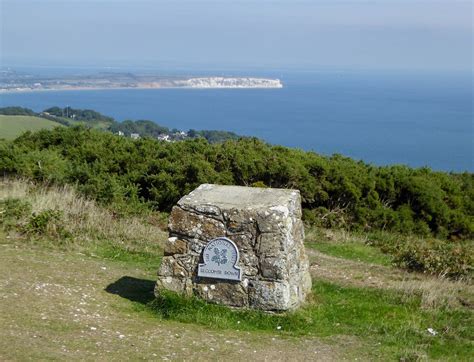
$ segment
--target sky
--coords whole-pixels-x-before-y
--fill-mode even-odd
[[[121,1],[117,0],[0,0],[0,66],[55,66],[112,67],[116,66],[143,67],[275,69],[412,69],[470,71],[472,67],[473,49],[472,1],[444,0],[312,0],[308,1],[224,0]]]

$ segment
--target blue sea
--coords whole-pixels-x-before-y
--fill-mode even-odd
[[[436,170],[453,171],[474,171],[473,154],[473,94],[471,74],[451,73],[438,74],[409,72],[284,71],[286,72],[248,73],[246,75],[278,77],[284,82],[284,89],[185,89],[54,91],[8,94],[0,95],[0,106],[24,106],[40,111],[52,106],[95,109],[120,121],[127,119],[148,119],[169,127],[183,130],[194,129],[212,129],[233,131],[239,134],[259,137],[271,143],[304,149],[327,155],[337,153],[378,165],[404,164],[416,167],[428,166]]]

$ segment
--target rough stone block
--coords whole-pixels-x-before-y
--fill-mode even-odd
[[[158,278],[157,283],[155,289],[155,294],[158,295],[160,290],[164,289],[190,296],[193,294],[192,282],[187,278],[175,277],[169,276]]]
[[[215,238],[224,235],[226,230],[223,223],[207,216],[188,211],[176,206],[171,211],[168,228],[171,234],[200,239],[204,239]]]
[[[195,294],[202,299],[219,304],[223,304],[236,307],[248,307],[248,292],[247,288],[243,283],[227,282],[216,280],[207,280],[195,285]]]
[[[291,299],[290,296],[290,287],[289,283],[285,281],[281,282],[273,281],[257,281],[252,282],[249,287],[249,303],[251,307],[259,309],[274,311],[286,310],[296,306],[290,304]]]
[[[289,271],[288,264],[286,258],[280,257],[263,257],[260,264],[261,275],[265,278],[276,280],[286,280],[289,276]]]
[[[170,237],[165,246],[165,255],[158,273],[157,295],[163,288],[188,295],[193,294],[210,302],[245,308],[253,308],[271,311],[283,311],[296,308],[303,303],[311,287],[308,262],[303,245],[304,231],[301,219],[301,203],[299,191],[294,190],[254,188],[231,186],[223,186],[204,184],[182,198],[172,210],[169,222]],[[226,280],[208,277],[211,275],[231,275],[234,280]],[[215,238],[228,240],[222,244],[209,242]],[[199,276],[199,271],[209,273],[209,267],[214,274],[209,274],[205,277]],[[229,266],[232,258],[236,259],[238,264]],[[226,270],[237,270],[227,274]],[[224,269],[215,271],[211,268]],[[206,255],[206,263],[202,255]]]
[[[164,247],[164,254],[165,256],[169,255],[182,254],[186,254],[188,249],[188,242],[185,240],[181,239],[177,237],[169,237]]]

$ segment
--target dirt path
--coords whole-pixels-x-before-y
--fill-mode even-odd
[[[327,255],[313,249],[307,248],[306,250],[310,260],[311,265],[310,270],[313,277],[318,279],[322,279],[348,286],[361,287],[369,287],[400,290],[408,294],[419,293],[422,297],[422,302],[426,307],[442,304],[447,304],[451,306],[465,305],[474,306],[474,289],[473,285],[448,280],[418,273],[412,273],[396,268],[344,259]]]
[[[314,338],[290,338],[276,335],[233,331],[215,331],[198,326],[159,320],[139,306],[152,297],[153,277],[129,265],[87,257],[83,255],[44,250],[30,250],[27,246],[0,245],[0,360],[53,359],[92,359],[120,360],[126,359],[183,360],[274,360],[342,360],[357,348],[357,340],[349,337],[322,341]]]

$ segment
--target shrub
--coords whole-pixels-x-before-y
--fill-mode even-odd
[[[406,243],[401,246],[395,256],[394,262],[400,266],[413,270],[421,271],[433,274],[441,275],[453,278],[458,278],[472,275],[473,269],[473,250],[472,245],[468,245],[464,243],[456,244],[439,241],[429,240],[423,243]]]
[[[0,220],[4,220],[8,218],[20,219],[31,213],[31,204],[27,201],[15,198],[8,198],[0,201]]]
[[[393,262],[399,266],[410,270],[424,272],[456,279],[461,278],[472,278],[474,270],[474,242],[470,240],[454,242],[430,238],[426,239],[418,238],[413,238],[400,235],[383,233],[378,233],[369,235],[368,244],[378,246],[383,252],[394,256]]]
[[[20,199],[12,198],[8,198],[0,201],[0,225],[2,225],[5,230],[9,230],[19,222],[19,220],[29,215],[32,207],[30,203],[26,201]]]
[[[376,167],[338,155],[326,157],[314,153],[278,146],[271,146],[257,139],[232,140],[219,144],[210,144],[202,139],[198,139],[169,143],[146,139],[134,140],[84,128],[73,127],[27,133],[11,142],[0,144],[0,173],[26,175],[35,180],[75,184],[80,191],[106,205],[130,205],[122,209],[132,212],[143,206],[168,212],[178,199],[202,183],[249,185],[300,189],[306,222],[321,226],[363,230],[388,230],[406,234],[415,233],[421,235],[455,240],[474,238],[474,175],[469,173],[453,174],[432,171],[426,168],[414,169],[404,166]]]
[[[43,235],[47,235],[53,237],[58,237],[65,238],[69,236],[61,224],[62,212],[58,210],[47,209],[40,212],[32,214],[29,219],[27,224],[24,227],[24,231],[30,234]]]

